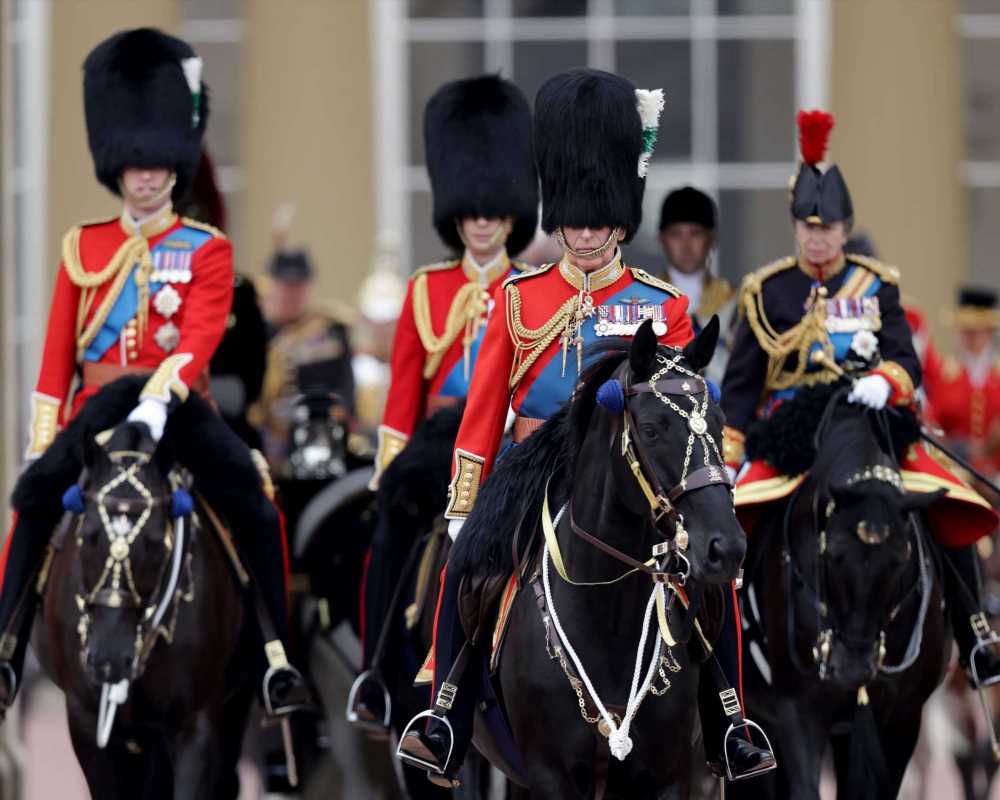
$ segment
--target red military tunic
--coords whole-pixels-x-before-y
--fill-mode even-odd
[[[623,266],[619,254],[608,266],[586,275],[565,261],[509,278],[494,295],[497,311],[489,322],[470,389],[454,452],[453,475],[446,518],[465,519],[472,509],[480,484],[492,470],[504,429],[509,406],[518,416],[514,439],[520,439],[518,428],[526,435],[570,398],[578,373],[581,348],[598,341],[601,336],[630,336],[645,317],[655,319],[661,344],[683,346],[693,337],[687,299],[674,287],[638,269]],[[578,314],[587,288],[592,302],[590,315]],[[579,333],[571,327],[564,351],[563,338],[575,320],[580,321]]]
[[[491,295],[511,273],[525,269],[526,265],[512,264],[504,252],[493,263],[481,267],[467,254],[462,258],[430,265],[417,270],[410,279],[394,338],[391,362],[391,380],[382,423],[379,427],[374,489],[382,472],[405,445],[420,421],[441,407],[466,397],[472,372],[492,306]]]
[[[202,376],[224,332],[232,298],[233,274],[231,244],[220,231],[192,220],[178,218],[169,205],[137,226],[127,215],[74,227],[63,239],[62,261],[57,275],[38,382],[33,396],[28,458],[42,454],[62,426],[107,382],[118,374],[130,372],[151,374],[141,396],[184,400],[197,379]],[[75,378],[80,383],[75,393],[69,394]]]
[[[954,357],[941,358],[929,358],[925,365],[924,386],[928,403],[928,417],[943,430],[948,440],[962,448],[974,466],[988,474],[1000,474],[1000,361],[994,361],[985,366],[978,380],[974,379],[970,365]]]

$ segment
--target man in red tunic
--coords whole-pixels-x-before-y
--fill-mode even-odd
[[[1000,475],[1000,366],[995,349],[995,340],[1000,317],[997,307],[997,294],[991,290],[968,287],[960,290],[958,307],[952,314],[958,340],[958,355],[942,358],[936,355],[925,363],[924,388],[927,396],[929,417],[942,428],[947,438],[978,469],[989,475]]]
[[[446,83],[428,101],[424,120],[427,163],[434,199],[434,225],[443,243],[456,257],[418,269],[410,280],[394,338],[391,361],[391,381],[382,422],[378,429],[378,447],[372,488],[377,488],[382,474],[407,443],[420,422],[438,410],[464,400],[493,307],[492,295],[506,278],[527,268],[510,260],[508,253],[518,254],[531,240],[537,223],[537,178],[531,146],[531,113],[527,100],[515,85],[496,76],[488,75]],[[381,664],[374,665],[375,650],[390,613],[390,599],[401,577],[410,541],[391,525],[380,497],[380,521],[374,536],[365,586],[364,672],[352,695],[357,701],[348,711],[349,718],[370,726],[380,725],[385,715],[383,687],[376,672],[389,673],[394,669],[396,642],[391,638],[384,647]]]
[[[62,509],[59,496],[77,480],[83,465],[71,454],[73,430],[59,434],[82,411],[110,427],[123,422],[90,401],[103,386],[125,375],[142,376],[145,383],[128,420],[159,442],[171,411],[185,403],[191,391],[207,392],[206,368],[226,328],[233,291],[232,246],[220,230],[177,216],[172,207],[186,194],[198,164],[208,111],[200,60],[185,42],[152,29],[138,29],[115,34],[92,50],[84,65],[84,96],[89,142],[99,181],[124,200],[121,215],[75,226],[64,238],[38,381],[33,395],[27,459],[33,462],[15,489],[15,525],[6,543],[0,610],[0,710],[7,710],[16,692],[34,610],[34,599],[28,593]],[[203,409],[207,418],[196,419],[199,441],[197,452],[177,453],[213,507],[226,517],[241,540],[281,641],[287,629],[280,521],[250,452],[217,415]],[[299,674],[287,663],[280,640],[268,647],[270,671],[260,648],[262,695],[267,710],[282,714],[301,706],[305,696]]]
[[[560,261],[506,280],[493,296],[497,310],[488,325],[455,446],[448,506],[449,534],[455,539],[474,508],[481,484],[491,473],[498,456],[509,407],[516,413],[512,438],[516,445],[529,437],[570,398],[583,367],[584,349],[604,336],[631,337],[647,318],[661,344],[680,347],[693,338],[687,298],[676,287],[624,262],[618,243],[629,241],[639,228],[646,172],[663,103],[662,92],[638,90],[626,79],[599,70],[576,69],[553,77],[543,85],[536,100],[534,140],[543,193],[543,229],[557,237],[565,251]],[[461,572],[449,570],[444,581],[436,625],[434,674],[437,697],[426,732],[419,717],[409,724],[398,751],[405,762],[427,769],[431,782],[451,786],[471,740],[478,670],[468,668],[457,686],[447,680],[466,640],[457,609]],[[771,753],[733,736],[726,754],[735,774],[746,775],[775,763]],[[716,647],[736,652],[736,628],[730,624]],[[708,751],[721,751],[723,741],[707,743]]]

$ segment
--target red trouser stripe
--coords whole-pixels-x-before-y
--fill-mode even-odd
[[[16,527],[18,518],[16,510],[12,515],[12,523],[10,527],[0,555],[0,590],[2,590],[3,584],[3,579],[5,575],[8,558]]]
[[[364,652],[364,648],[366,633],[366,606],[367,584],[370,566],[373,554],[373,549],[369,547],[365,555],[362,572],[362,578],[360,584],[359,613],[359,624],[361,637],[362,649]],[[391,624],[390,620],[384,624]]]

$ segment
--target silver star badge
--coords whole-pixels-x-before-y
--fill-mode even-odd
[[[167,322],[157,330],[154,336],[155,341],[165,352],[171,352],[178,345],[180,338],[180,332],[176,325],[171,322]]]
[[[182,302],[180,294],[169,284],[161,288],[156,294],[154,298],[154,307],[159,314],[168,319],[175,314],[180,307]]]

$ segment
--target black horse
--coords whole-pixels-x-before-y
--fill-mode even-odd
[[[45,577],[44,608],[34,639],[44,670],[65,693],[72,742],[92,795],[103,798],[235,798],[239,792],[236,765],[252,694],[247,681],[228,671],[241,642],[243,604],[228,556],[203,507],[195,508],[191,488],[181,473],[167,469],[152,456],[154,446],[143,428],[125,424],[85,446],[85,476],[70,496],[82,513],[67,515],[56,537]]]
[[[887,419],[842,402],[846,388],[810,391],[777,410],[771,430],[764,422],[748,439],[748,455],[753,448],[794,475],[813,462],[810,473],[787,502],[763,514],[750,537],[748,592],[761,629],[746,661],[747,706],[772,732],[779,767],[775,775],[747,789],[747,797],[819,798],[820,769],[828,746],[833,746],[839,798],[895,798],[920,732],[922,706],[944,676],[951,652],[951,629],[943,610],[939,566],[932,556],[923,511],[939,493],[910,493],[903,490],[896,458],[915,438],[916,423],[888,425]]]
[[[687,798],[697,731],[701,634],[711,641],[712,632],[694,626],[693,608],[708,587],[728,584],[736,575],[745,553],[745,537],[737,521],[721,457],[723,418],[714,398],[697,374],[712,357],[718,330],[714,325],[683,351],[661,347],[647,323],[628,344],[616,341],[591,353],[597,360],[582,377],[572,402],[499,462],[452,552],[449,568],[480,578],[509,576],[516,567],[510,541],[517,540],[520,554],[536,549],[527,543],[545,512],[553,522],[540,566],[521,571],[526,580],[514,600],[494,683],[522,761],[514,798]],[[664,591],[665,626],[658,627],[655,592]],[[576,585],[558,577],[553,551],[559,551],[565,572]],[[588,678],[605,708],[600,710],[585,683]],[[609,746],[620,753],[632,749],[622,760],[609,756]],[[496,755],[477,733],[477,747]]]

